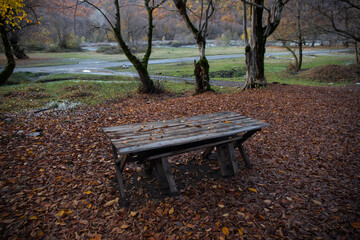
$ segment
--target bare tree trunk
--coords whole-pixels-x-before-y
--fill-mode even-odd
[[[203,93],[207,91],[211,91],[210,79],[209,74],[209,68],[210,68],[207,58],[206,60],[205,52],[206,42],[207,41],[203,40],[202,41],[198,41],[198,45],[200,54],[200,59],[198,62],[194,61],[194,73],[196,81],[196,86],[195,90],[197,94]]]
[[[211,91],[210,79],[209,72],[210,67],[207,59],[206,58],[206,37],[207,33],[208,21],[212,14],[213,13],[209,14],[211,5],[209,4],[206,12],[206,16],[204,25],[201,24],[201,18],[200,20],[199,29],[196,28],[193,23],[190,19],[187,10],[186,1],[180,0],[174,0],[175,5],[188,28],[192,33],[195,39],[198,46],[200,58],[198,62],[194,61],[194,73],[196,81],[196,85],[195,92],[198,94],[203,93],[207,91]],[[200,14],[203,14],[202,10]]]
[[[355,42],[355,48],[356,58],[356,62],[359,66],[360,62],[360,54],[358,46],[358,42],[356,40]]]
[[[16,64],[14,57],[12,53],[11,46],[8,38],[6,29],[5,28],[5,23],[4,21],[0,21],[0,33],[2,41],[4,48],[5,53],[7,60],[7,64],[3,70],[0,74],[0,85],[4,85],[13,72],[15,68]]]
[[[152,22],[153,21],[152,16],[152,11],[149,11],[149,8],[147,8],[149,16],[148,37],[148,46],[147,51],[144,56],[143,60],[141,61],[132,53],[130,49],[125,42],[122,36],[121,31],[121,27],[120,10],[119,1],[115,0],[116,12],[116,23],[113,29],[117,40],[121,48],[128,59],[133,65],[137,71],[141,82],[141,87],[140,85],[139,91],[145,93],[152,93],[156,92],[154,84],[149,75],[147,68],[148,61],[151,54],[152,34],[153,25]],[[147,6],[149,1],[145,1]]]
[[[299,58],[296,70],[297,72],[301,70],[302,66],[303,56],[303,44],[301,39],[298,44]]]
[[[263,8],[259,7],[252,7],[251,24],[252,25],[250,35],[250,46],[245,47],[245,53],[246,57],[245,61],[247,69],[247,75],[245,85],[243,89],[254,88],[266,87],[267,83],[264,72],[264,59],[266,38],[264,36],[264,29],[262,25]],[[264,0],[256,0],[255,3],[259,5],[263,5]]]
[[[14,32],[10,32],[9,40],[11,44],[13,51],[13,53],[17,59],[27,59],[29,58],[26,54],[24,50],[19,44],[19,33],[16,29]]]
[[[297,24],[298,38],[298,42],[299,60],[296,66],[296,70],[297,72],[301,70],[302,65],[303,51],[303,43],[304,43],[302,35],[301,24],[301,16],[300,1],[298,1],[297,4]]]

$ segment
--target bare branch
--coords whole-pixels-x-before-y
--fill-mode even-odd
[[[243,2],[247,4],[252,5],[256,7],[265,9],[269,14],[270,16],[271,12],[270,14],[270,9],[269,9],[264,6],[256,4],[255,3],[244,0],[240,0]]]
[[[112,28],[114,28],[114,26],[110,20],[104,12],[98,7],[94,4],[88,1],[88,0],[84,0],[79,4],[86,3],[88,4],[97,10],[102,15]]]

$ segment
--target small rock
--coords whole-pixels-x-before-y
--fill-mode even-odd
[[[40,132],[33,132],[29,134],[28,135],[28,136],[33,137],[41,136],[43,134]]]
[[[14,121],[10,118],[5,118],[4,121],[6,123],[10,123]]]
[[[24,130],[20,130],[15,134],[18,135],[23,135],[24,134]]]
[[[267,205],[271,204],[272,201],[270,200],[264,200],[264,203],[269,204]]]

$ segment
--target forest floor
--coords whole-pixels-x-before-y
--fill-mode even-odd
[[[1,239],[256,239],[360,239],[360,233],[360,87],[355,85],[344,87],[318,87],[272,84],[266,89],[245,91],[238,93],[208,93],[194,96],[189,93],[178,97],[168,93],[157,95],[135,95],[116,101],[110,101],[90,106],[82,106],[64,111],[1,113],[0,132],[0,233]],[[126,208],[119,207],[119,198],[110,143],[102,131],[103,127],[160,120],[211,113],[221,111],[233,111],[271,124],[244,144],[254,167],[253,171],[241,167],[239,176],[228,178],[220,177],[217,160],[202,160],[198,151],[175,156],[170,159],[175,181],[180,192],[179,196],[168,196],[166,192],[161,194],[156,181],[144,178],[137,168],[125,168],[126,189],[130,206]],[[241,166],[241,157],[236,153]]]

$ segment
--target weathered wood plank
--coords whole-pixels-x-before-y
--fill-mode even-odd
[[[226,118],[219,120],[211,118],[212,119],[205,119],[202,121],[187,121],[177,120],[177,122],[172,124],[166,121],[160,123],[155,125],[153,123],[145,124],[130,125],[126,125],[119,127],[103,128],[104,132],[110,137],[114,137],[121,133],[121,135],[131,136],[135,136],[139,134],[144,134],[154,132],[163,131],[167,131],[172,132],[176,129],[182,128],[186,128],[189,130],[196,130],[200,128],[207,129],[208,127],[217,126],[217,127],[221,124],[227,123],[231,123],[231,125],[236,124],[246,123],[246,121],[255,121],[259,122],[259,121],[243,116],[231,116],[233,117]]]
[[[202,121],[208,119],[213,119],[211,120],[219,119],[219,120],[233,116],[239,117],[241,115],[231,112],[220,112],[216,113],[203,115],[200,115],[188,118],[182,118],[169,120],[152,122],[150,123],[137,124],[109,127],[104,128],[104,131],[115,131],[119,130],[126,131],[130,127],[135,129],[140,126],[152,126],[157,127],[162,126],[167,124],[167,125],[171,126],[171,124],[182,124],[187,121]]]
[[[206,138],[214,138],[218,137],[227,136],[229,131],[238,130],[238,134],[242,132],[239,128],[235,127],[230,127],[226,129],[225,128],[220,131],[214,132],[205,131],[203,132],[183,134],[177,134],[169,136],[159,135],[154,135],[144,138],[140,138],[135,140],[131,140],[127,139],[126,140],[120,139],[112,139],[112,142],[119,148],[131,147],[139,145],[144,145],[156,142],[169,142],[170,145],[172,140],[177,140],[183,138],[188,138],[195,135],[199,137],[203,135],[207,134]],[[259,130],[262,126],[255,125],[253,126],[257,127]],[[248,127],[252,127],[253,125],[248,125]]]
[[[210,140],[222,137],[232,136],[242,132],[258,130],[262,128],[256,125],[255,126],[245,127],[238,129],[232,129],[229,131],[225,131],[218,134],[201,134],[178,138],[176,138],[170,141],[151,141],[146,143],[142,142],[141,144],[133,146],[127,147],[121,142],[115,140],[111,140],[115,146],[120,154],[140,152],[155,149],[166,147],[173,146],[207,140],[212,141]]]
[[[219,124],[218,123],[207,125],[199,125],[191,126],[187,125],[182,125],[176,128],[163,128],[155,129],[151,131],[139,132],[130,132],[126,134],[122,132],[109,132],[111,133],[106,132],[107,136],[111,139],[115,139],[121,141],[127,140],[127,143],[138,141],[143,139],[147,139],[154,136],[165,138],[171,137],[175,135],[184,135],[191,133],[195,134],[199,132],[208,132],[208,133],[212,132],[217,133],[228,129],[235,128],[243,127],[251,125],[262,125],[263,123],[256,120],[250,119],[246,119],[246,121],[237,122],[235,121],[230,124],[223,123]]]
[[[246,121],[237,122],[233,122],[230,124],[223,123],[221,124],[217,124],[203,125],[203,127],[190,127],[187,125],[183,125],[173,129],[166,128],[162,129],[157,129],[153,131],[139,132],[125,134],[121,132],[110,132],[112,133],[105,132],[107,136],[111,139],[118,140],[131,140],[135,141],[143,138],[147,138],[153,136],[161,136],[165,137],[175,135],[179,135],[192,133],[203,132],[213,132],[215,133],[223,131],[227,129],[238,128],[245,127],[251,125],[257,125],[261,126],[268,125],[263,123],[256,120],[251,119],[247,119]]]
[[[235,137],[223,139],[218,139],[215,141],[209,142],[203,143],[205,142],[194,143],[188,144],[190,145],[185,145],[177,146],[176,149],[171,149],[170,147],[166,148],[157,149],[157,151],[156,152],[152,151],[148,151],[140,153],[137,157],[133,157],[131,161],[150,161],[158,158],[165,157],[192,151],[208,147],[212,147],[218,145],[236,141],[242,139],[242,136],[237,136]]]

